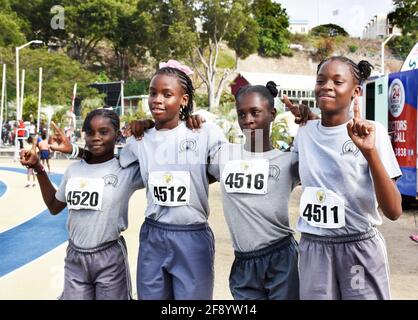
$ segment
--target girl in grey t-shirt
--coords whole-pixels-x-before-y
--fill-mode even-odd
[[[67,168],[58,190],[52,185],[44,168],[41,164],[34,148],[22,155],[21,160],[22,165],[33,168],[36,173],[44,201],[51,213],[55,215],[68,206],[69,212],[67,226],[69,234],[69,243],[65,260],[65,278],[62,299],[93,300],[109,299],[118,300],[131,298],[131,286],[126,247],[125,243],[120,233],[128,227],[128,200],[135,190],[143,187],[138,164],[123,169],[114,155],[114,150],[116,139],[119,133],[119,117],[115,112],[104,109],[97,109],[88,114],[82,127],[85,134],[86,144],[92,156],[87,160],[78,161]],[[61,138],[65,139],[65,135],[61,132]]]

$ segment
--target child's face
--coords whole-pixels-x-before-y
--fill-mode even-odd
[[[86,144],[90,152],[96,157],[107,155],[114,152],[114,148],[117,136],[115,129],[111,122],[109,118],[100,116],[94,116],[91,120],[91,130],[85,132],[85,138]]]
[[[160,127],[170,129],[176,127],[179,121],[179,112],[181,105],[187,105],[188,99],[187,93],[186,95],[177,78],[178,77],[161,74],[162,75],[157,75],[152,78],[149,89],[149,95],[148,104],[153,117],[156,122]]]
[[[240,127],[243,132],[248,138],[255,139],[257,129],[261,129],[264,136],[269,136],[270,124],[274,119],[276,115],[276,111],[274,108],[270,108],[268,104],[268,100],[259,94],[255,92],[251,92],[245,94],[241,96],[237,102],[236,108],[238,117],[238,122]]]
[[[329,60],[322,65],[318,73],[315,88],[315,93],[316,101],[321,111],[328,113],[337,113],[347,108],[347,111],[353,98],[360,94],[360,88],[352,74],[349,65],[343,62],[336,60]]]

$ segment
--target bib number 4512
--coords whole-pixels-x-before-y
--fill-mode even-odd
[[[167,201],[172,202],[176,201],[180,203],[182,202],[186,203],[186,199],[182,196],[184,196],[186,192],[186,187],[182,186],[180,186],[176,188],[173,186],[169,187],[165,186],[161,186],[157,187],[154,187],[154,196],[158,201],[165,202]]]
[[[313,221],[318,223],[322,223],[326,224],[330,223],[337,224],[339,223],[338,218],[338,207],[336,206],[329,208],[325,205],[322,206],[318,204],[313,205],[311,204],[307,204],[302,214],[303,218],[304,216],[308,222]],[[328,213],[330,213],[332,217],[328,217]],[[332,219],[328,223],[328,218]]]

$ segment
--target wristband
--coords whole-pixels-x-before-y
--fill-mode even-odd
[[[32,168],[34,172],[35,175],[42,174],[46,174],[46,173],[45,169],[43,165],[40,165],[38,169]]]

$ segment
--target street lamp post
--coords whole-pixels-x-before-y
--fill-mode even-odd
[[[383,41],[381,45],[381,74],[383,75],[385,74],[384,57],[384,50],[385,44],[394,36],[398,36],[402,34],[397,33],[393,33],[389,35],[388,38]]]
[[[33,43],[37,44],[41,44],[44,42],[40,40],[33,40],[21,46],[15,48],[16,56],[16,115],[17,121],[21,119],[22,116],[20,108],[20,104],[19,85],[20,85],[19,80],[19,50],[20,50]]]

